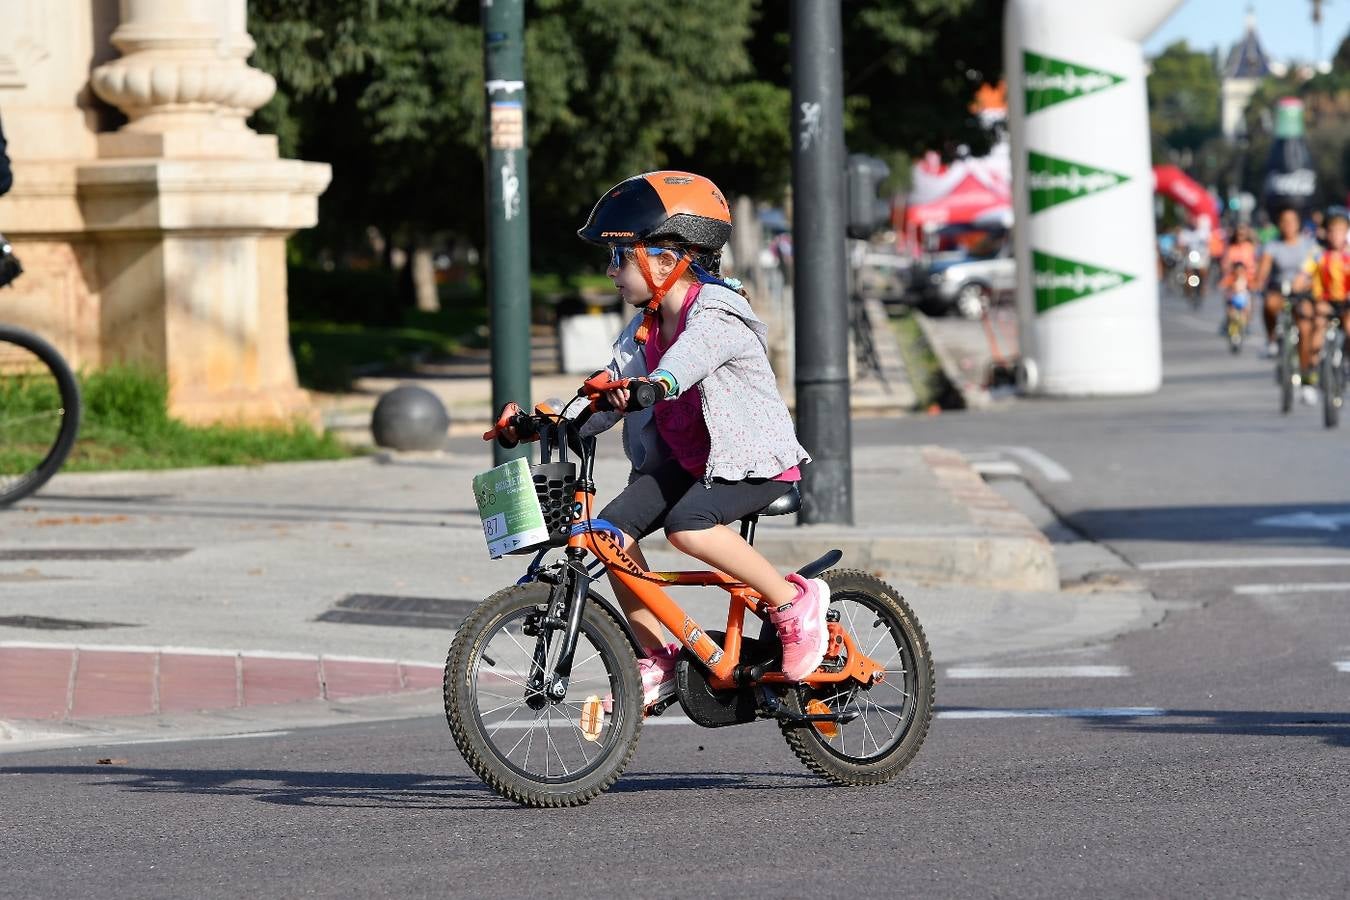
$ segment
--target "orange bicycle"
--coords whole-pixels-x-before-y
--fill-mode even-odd
[[[578,432],[590,414],[607,408],[604,392],[629,387],[629,412],[661,400],[661,384],[610,380],[600,373],[577,393],[590,404],[576,418],[543,403],[530,415],[510,406],[484,440],[495,439],[508,430],[541,444],[537,466],[520,459],[474,480],[490,553],[536,553],[522,579],[482,601],[461,625],[449,650],[443,686],[446,715],[454,741],[470,768],[499,795],[531,807],[573,806],[589,802],[615,782],[634,754],[645,716],[660,716],[676,699],[693,723],[712,729],[770,718],[778,723],[792,750],[808,768],[838,785],[876,784],[891,780],[913,759],[927,735],[934,704],[934,667],[923,630],[903,597],[887,583],[860,571],[833,569],[843,555],[835,549],[798,570],[805,578],[824,578],[831,590],[828,649],[820,667],[800,682],[789,682],[780,670],[781,647],[756,591],[716,571],[648,572],[624,551],[619,530],[592,515],[595,437],[582,438]],[[616,575],[684,645],[677,667],[677,696],[645,709],[636,657],[641,646],[616,606],[591,586],[605,570]],[[663,590],[674,585],[720,588],[730,595],[725,631],[707,631]],[[752,544],[759,516],[795,513],[801,500],[795,486],[791,492],[741,523],[741,535]],[[494,509],[509,492],[525,497],[533,523],[520,524]],[[757,638],[746,634],[746,611],[762,619]],[[562,558],[546,565],[543,559],[555,547],[563,550]]]

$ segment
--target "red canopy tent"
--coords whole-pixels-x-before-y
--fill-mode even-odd
[[[908,205],[905,209],[903,221],[904,241],[913,249],[920,247],[920,231],[925,228],[954,224],[984,223],[1008,225],[1011,221],[1011,199],[1004,186],[996,181],[982,179],[974,172],[969,172],[946,194],[926,203]]]

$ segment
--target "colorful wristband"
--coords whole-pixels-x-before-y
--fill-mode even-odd
[[[679,395],[679,387],[677,382],[673,375],[664,369],[657,369],[651,373],[649,377],[655,381],[660,381],[665,387],[667,399],[673,399]]]

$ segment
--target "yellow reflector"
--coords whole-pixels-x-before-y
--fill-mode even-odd
[[[585,739],[592,742],[598,740],[603,729],[605,713],[602,700],[597,696],[593,695],[586,698],[583,704],[580,720],[580,729]]]
[[[822,721],[817,721],[811,723],[821,735],[829,739],[834,739],[838,734],[838,724],[834,722]],[[827,715],[832,712],[829,706],[819,699],[813,699],[808,702],[806,706],[807,713],[813,715]]]

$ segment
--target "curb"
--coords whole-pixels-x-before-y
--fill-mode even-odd
[[[828,525],[794,527],[789,530],[760,529],[755,544],[774,564],[794,567],[817,556],[826,544],[844,551],[847,566],[901,573],[908,580],[951,582],[1000,590],[1027,591],[1059,591],[1060,581],[1051,543],[1033,523],[990,487],[960,453],[942,447],[924,446],[919,451],[941,488],[968,517],[967,526],[943,529],[925,525],[921,534],[909,534],[898,528],[856,528]]]
[[[944,378],[959,395],[965,407],[969,409],[981,409],[989,407],[992,402],[990,395],[984,387],[969,380],[955,360],[934,334],[930,318],[916,308],[913,313],[924,340],[938,362]]]

